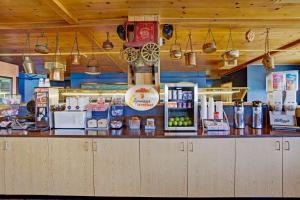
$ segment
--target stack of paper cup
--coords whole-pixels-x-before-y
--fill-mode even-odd
[[[200,106],[201,106],[200,115],[201,119],[207,119],[207,100],[205,95],[204,95],[199,99],[201,99]]]
[[[214,119],[215,106],[213,97],[209,97],[208,106],[208,119]]]
[[[217,119],[223,119],[223,102],[221,101],[217,101],[215,102],[216,108],[216,113],[218,113]]]

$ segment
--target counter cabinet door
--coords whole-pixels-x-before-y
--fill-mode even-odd
[[[49,148],[50,177],[49,184],[49,194],[54,195],[61,195],[84,196],[94,196],[93,181],[93,158],[92,143],[92,139],[80,138],[48,138]]]
[[[283,197],[300,197],[300,137],[284,137],[283,140]]]
[[[6,143],[5,138],[0,138],[0,195],[3,194],[5,194],[5,185],[4,180],[5,180],[4,176],[5,178],[5,173],[4,168],[5,162],[4,158],[5,160],[4,154],[5,150],[6,146],[5,148]]]
[[[140,139],[140,154],[141,176],[141,195],[149,197],[187,197],[187,139],[173,139],[169,138],[165,139],[156,138],[154,139]]]
[[[140,181],[139,158],[139,139],[132,139],[134,138],[126,139],[120,139],[115,138],[111,139],[93,139],[94,161],[94,176],[95,196],[139,196],[140,192]]]
[[[236,197],[282,197],[282,138],[236,138],[236,164],[235,187],[235,193]]]
[[[188,142],[188,197],[234,197],[234,178],[235,156],[235,138],[202,138],[200,139],[189,139]]]
[[[48,169],[49,165],[48,158],[48,151],[47,138],[24,138],[10,137],[5,139],[5,176],[6,194],[11,195],[48,195],[48,181],[49,173]]]

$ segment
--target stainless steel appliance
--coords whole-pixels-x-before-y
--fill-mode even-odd
[[[182,131],[196,131],[198,126],[197,120],[198,108],[198,89],[197,84],[187,83],[182,84],[178,83],[179,84],[165,84],[165,93],[164,100],[165,104],[164,123],[165,130]]]
[[[54,114],[54,124],[55,128],[72,128],[83,129],[85,128],[86,112],[87,111],[55,111]]]
[[[263,124],[262,107],[262,103],[259,101],[253,101],[252,104],[252,128],[260,129],[263,128]]]
[[[244,113],[244,106],[242,101],[235,101],[234,106],[234,128],[242,129],[245,128]]]

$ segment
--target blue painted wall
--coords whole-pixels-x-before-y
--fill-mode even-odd
[[[101,83],[105,83],[122,82],[127,83],[127,73],[107,72],[108,73],[104,73],[97,75],[91,75],[83,73],[73,73],[70,75],[71,87],[72,88],[80,88],[80,84],[82,83],[95,82]]]
[[[261,65],[249,65],[247,68],[247,81],[249,89],[247,95],[247,99],[248,101],[259,100],[265,102],[267,101],[266,88],[266,74],[267,74],[263,66]],[[275,71],[279,71],[296,70],[300,71],[300,65],[276,65],[274,72]],[[300,103],[300,91],[298,91],[297,94],[297,99],[299,105]],[[300,73],[299,76],[300,78]]]
[[[19,93],[21,94],[22,98],[22,102],[27,102],[31,100],[34,95],[34,88],[38,86],[39,80],[39,78],[46,78],[46,75],[42,75],[34,74],[30,75],[28,74],[20,73],[19,76]]]
[[[114,72],[110,73],[103,73],[99,75],[90,75],[83,73],[72,73],[70,77],[71,84],[71,88],[80,88],[80,84],[83,83],[91,82],[108,83],[118,82],[127,83],[127,73],[119,73]],[[205,72],[161,72],[161,83],[185,82],[190,82],[197,83],[199,88],[200,87],[206,87],[206,76]]]

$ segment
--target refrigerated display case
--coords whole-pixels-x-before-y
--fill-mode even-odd
[[[198,126],[197,120],[198,108],[198,88],[196,84],[165,84],[165,96],[164,94],[165,107],[164,124],[165,130],[174,131],[196,131]]]

